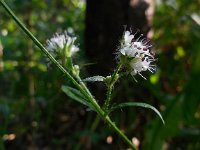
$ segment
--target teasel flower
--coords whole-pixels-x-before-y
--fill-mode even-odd
[[[77,51],[78,53],[79,49],[74,43],[77,38],[74,36],[69,35],[66,30],[64,33],[56,33],[51,39],[47,40],[46,45],[47,50],[55,57],[58,57],[58,59],[62,58],[63,59],[67,59],[65,58],[72,57]]]
[[[153,64],[155,60],[154,55],[154,54],[151,50],[152,45],[148,42],[151,42],[145,38],[144,39],[142,34],[137,38],[134,37],[138,34],[138,31],[133,34],[132,35],[132,31],[125,31],[122,39],[121,44],[119,48],[118,55],[119,60],[120,58],[120,63],[122,63],[128,70],[132,76],[139,75],[143,78],[146,79],[142,74],[142,72],[147,71],[151,71],[149,72],[154,73],[156,70],[156,65]]]

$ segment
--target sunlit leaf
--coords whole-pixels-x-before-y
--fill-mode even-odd
[[[111,108],[109,113],[117,109],[119,109],[125,107],[129,107],[134,106],[146,108],[153,110],[160,118],[162,121],[164,125],[165,123],[165,122],[162,116],[158,110],[154,107],[148,104],[139,102],[127,102],[119,104],[118,104],[114,106]]]
[[[103,82],[105,79],[105,77],[101,76],[92,76],[94,77],[89,77],[83,80],[83,81],[90,82]]]

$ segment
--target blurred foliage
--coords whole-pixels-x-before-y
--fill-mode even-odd
[[[69,99],[62,93],[60,88],[63,82],[67,82],[60,72],[53,66],[47,67],[47,62],[43,55],[27,36],[20,30],[12,19],[6,13],[1,6],[0,13],[0,38],[3,48],[3,53],[0,59],[2,66],[0,73],[0,135],[5,144],[6,149],[33,149],[37,147],[49,147],[57,149],[67,147],[69,148],[77,142],[69,140],[76,139],[76,133],[73,132],[80,126],[74,126],[79,115],[84,115],[84,114],[79,107],[73,108],[75,104],[65,99]],[[79,39],[83,39],[85,5],[84,1],[78,0],[59,0],[61,1],[51,0],[42,1],[38,0],[7,0],[6,2],[27,26],[30,31],[44,44],[46,39],[50,38],[55,32],[60,32],[68,29],[70,33],[72,29],[76,34],[80,36]],[[83,45],[83,40],[79,40],[78,42],[81,48]],[[67,130],[67,132],[63,133],[65,130],[73,127],[73,130]],[[2,142],[0,148],[3,149]],[[61,139],[58,137],[64,135]],[[67,134],[71,134],[70,138]]]
[[[156,99],[160,101],[160,109],[163,110],[163,116],[167,124],[164,126],[157,120],[152,122],[147,126],[145,136],[146,137],[143,149],[155,150],[162,149],[188,149],[192,150],[196,149],[200,149],[200,95],[199,91],[200,87],[200,45],[199,41],[200,37],[200,11],[199,9],[200,1],[186,1],[176,0],[164,1],[157,3],[155,12],[153,28],[155,32],[154,37],[155,47],[159,54],[158,71],[156,74],[151,76],[151,81],[154,85],[150,85],[150,90],[154,95]]]
[[[131,108],[113,113],[112,116],[117,124],[131,137],[137,137],[140,142],[140,148],[147,150],[175,149],[194,150],[200,149],[200,69],[200,12],[199,8],[200,4],[199,0],[190,1],[174,0],[157,0],[153,24],[155,49],[158,54],[158,70],[156,74],[150,75],[149,80],[145,81],[140,78],[137,84],[130,76],[119,85],[115,87],[115,92],[113,98],[119,101],[138,101],[148,103],[160,109],[166,123],[163,127],[161,120],[152,113],[147,113],[149,110]],[[0,50],[0,136],[2,140],[0,142],[0,149],[88,149],[92,149],[92,146],[98,149],[124,149],[123,142],[114,135],[108,126],[106,129],[102,121],[94,133],[89,130],[94,120],[94,114],[85,110],[87,109],[77,103],[72,101],[61,92],[61,84],[68,82],[54,66],[46,67],[46,60],[24,33],[23,33],[1,7],[0,12]],[[75,33],[81,37],[78,38],[81,49],[83,46],[85,4],[83,0],[62,0],[58,1],[54,0],[6,0],[8,4],[39,40],[43,43],[57,31],[70,30],[74,29]],[[113,144],[106,144],[106,136],[112,134]],[[84,58],[84,50],[75,60],[81,62]]]

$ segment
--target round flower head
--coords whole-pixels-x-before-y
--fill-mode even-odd
[[[136,39],[135,40],[135,35],[138,33],[133,34],[129,31],[125,31],[125,32],[122,39],[121,45],[119,49],[119,56],[121,63],[123,63],[129,70],[131,74],[131,75],[135,76],[134,75],[138,74],[145,79],[147,79],[140,73],[147,70],[153,73],[156,69],[156,66],[151,63],[155,61],[154,57],[154,54],[151,52],[150,47],[152,47],[152,45],[150,45],[148,40],[140,38],[144,36],[142,34]]]
[[[76,39],[76,37],[73,37],[71,36],[66,32],[60,34],[56,33],[51,39],[47,40],[47,47],[46,45],[47,51],[48,49],[50,53],[55,57],[58,55],[64,55],[66,57],[70,57],[76,53],[76,52],[80,50],[79,49],[75,44],[74,46],[74,43]]]

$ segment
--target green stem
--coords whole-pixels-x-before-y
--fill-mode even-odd
[[[115,124],[115,123],[111,121],[109,117],[107,116],[105,119],[108,124],[114,129],[115,129],[115,130],[118,134],[119,135],[123,138],[126,143],[134,150],[137,150],[137,148],[126,136]]]
[[[65,70],[59,62],[54,59],[54,58],[46,49],[34,36],[25,26],[17,17],[7,5],[3,0],[0,0],[0,3],[4,8],[7,12],[14,20],[19,26],[32,40],[40,49],[57,67],[61,70],[74,85],[86,98],[87,99],[88,99],[91,104],[91,105],[102,119],[106,121],[119,135],[132,149],[136,150],[136,148],[132,143],[125,135],[125,134],[120,131],[115,124],[111,121],[109,117],[105,115],[105,112],[101,109],[99,105],[96,101],[92,96],[91,94],[83,82],[80,80],[81,81],[80,83],[81,85]],[[116,75],[117,73],[118,72],[114,73]]]
[[[119,63],[112,76],[112,80],[116,79],[115,78],[115,77],[119,71],[121,69],[122,65],[123,64]]]
[[[93,123],[92,122],[91,131],[95,131],[100,121],[100,117],[98,116],[96,116],[96,117]]]
[[[107,86],[107,91],[106,98],[107,96],[105,103],[104,102],[104,107],[103,107],[106,112],[108,111],[111,100],[111,98],[113,87],[116,82],[118,78],[116,77],[118,73],[121,68],[122,64],[121,66],[121,63],[120,63],[115,70],[112,76],[111,75],[111,79]]]
[[[111,99],[112,90],[113,86],[112,85],[108,85],[107,89],[106,98],[107,96],[105,103],[104,102],[104,107],[103,107],[106,112],[108,111],[110,105]]]

